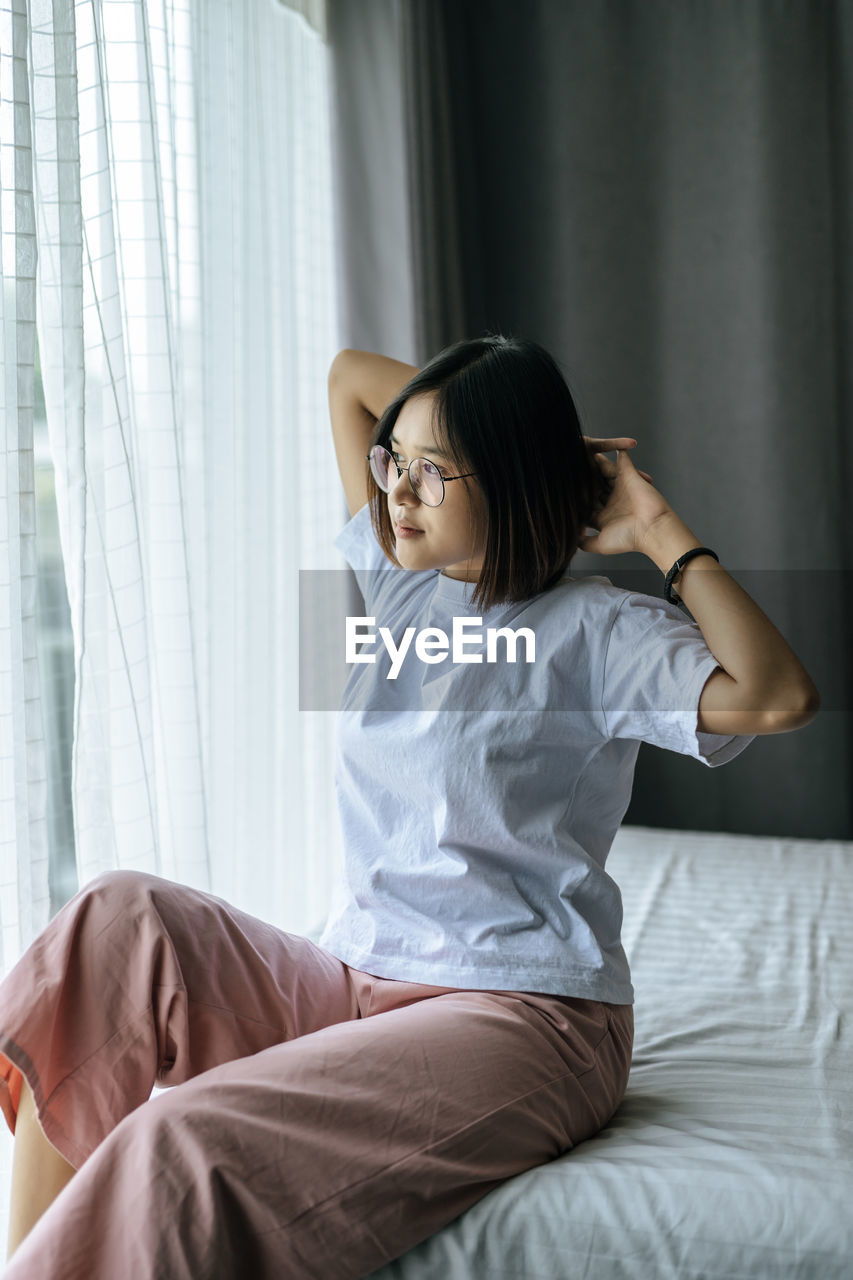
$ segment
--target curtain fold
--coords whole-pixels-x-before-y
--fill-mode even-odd
[[[195,535],[208,560],[197,611],[217,623],[200,678],[210,719],[208,818],[221,895],[261,916],[273,908],[283,928],[299,929],[324,917],[331,881],[342,857],[332,784],[335,714],[299,710],[299,570],[318,571],[344,565],[331,543],[338,526],[329,515],[340,488],[329,422],[326,377],[338,346],[327,51],[316,35],[280,4],[249,6],[198,1],[194,13],[199,73],[198,136],[203,375],[199,396],[205,407],[204,451],[193,479],[206,493],[207,530]],[[318,660],[335,636],[314,636]]]
[[[47,775],[37,643],[37,580],[33,437],[34,370],[36,319],[36,246],[26,0],[0,2],[0,268],[3,274],[0,301],[0,419],[4,436],[4,466],[0,500],[0,959],[5,973],[18,957],[22,939],[34,936],[49,920],[49,858],[46,811]]]
[[[311,28],[316,31],[324,42],[327,38],[327,21],[326,0],[279,0],[279,2],[300,15]]]
[[[35,157],[39,242],[40,345],[48,427],[55,467],[57,504],[75,644],[75,694],[72,793],[79,883],[112,866],[134,867],[209,888],[211,881],[206,834],[196,651],[189,597],[190,566],[182,503],[183,439],[194,423],[185,403],[185,386],[195,376],[198,353],[187,318],[199,287],[187,265],[197,262],[193,167],[175,147],[176,126],[192,128],[191,101],[177,101],[188,75],[187,5],[77,4],[61,0],[32,23],[34,96],[39,126]]]

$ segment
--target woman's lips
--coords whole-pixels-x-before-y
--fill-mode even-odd
[[[396,535],[399,537],[406,538],[413,537],[423,532],[423,530],[416,529],[397,523],[395,526]]]

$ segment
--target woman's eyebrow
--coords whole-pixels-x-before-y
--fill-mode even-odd
[[[416,456],[425,453],[432,453],[447,460],[448,455],[442,451],[437,449],[432,446],[416,446]],[[389,441],[392,443],[400,444],[399,439],[392,434]]]

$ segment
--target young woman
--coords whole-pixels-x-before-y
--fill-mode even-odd
[[[121,871],[98,876],[59,912],[0,987],[0,1102],[15,1140],[9,1280],[242,1277],[363,1277],[439,1229],[509,1177],[566,1153],[607,1124],[624,1094],[631,1060],[633,988],[620,938],[621,900],[604,862],[627,805],[641,740],[718,765],[740,753],[756,734],[785,732],[810,722],[819,707],[816,687],[778,631],[628,457],[634,438],[585,440],[569,390],[554,360],[536,343],[491,335],[447,348],[421,370],[369,353],[345,350],[333,362],[328,385],[335,446],[351,518],[335,542],[356,571],[368,616],[400,652],[408,628],[419,637],[392,678],[392,648],[355,663],[343,698],[336,775],[347,864],[319,946],[240,912],[218,898],[145,874]],[[615,588],[604,576],[573,580],[567,569],[578,547],[603,553],[644,552],[664,575],[693,549],[674,582],[695,623],[669,600]],[[466,643],[453,653],[440,643],[461,621]],[[478,622],[498,635],[493,647],[473,634]]]

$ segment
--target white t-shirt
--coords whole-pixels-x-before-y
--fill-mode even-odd
[[[620,941],[623,908],[618,887],[604,869],[609,849],[629,802],[640,741],[692,756],[713,768],[737,756],[753,739],[698,733],[697,708],[703,685],[718,665],[697,625],[675,606],[655,597],[617,588],[605,576],[573,579],[568,572],[553,588],[521,604],[498,606],[481,614],[469,604],[474,585],[431,571],[406,571],[389,562],[375,538],[365,504],[334,540],[356,574],[373,638],[362,650],[376,660],[352,665],[339,713],[335,779],[346,861],[319,944],[349,965],[378,976],[441,986],[545,992],[626,1004],[634,1002],[628,963]],[[438,627],[452,644],[454,619],[464,619],[465,646],[431,663],[416,655],[417,632]],[[514,664],[497,643],[488,662],[488,628],[527,628],[535,635],[535,657],[520,638]],[[378,633],[383,626],[399,649],[406,627],[416,630],[393,680],[394,659]],[[480,653],[480,663],[461,659]]]

